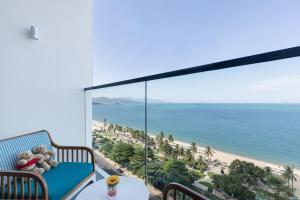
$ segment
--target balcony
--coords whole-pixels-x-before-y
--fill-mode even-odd
[[[127,176],[145,183],[151,195],[151,199],[184,199],[193,199],[197,200],[216,199],[280,199],[297,198],[299,187],[297,180],[299,176],[297,146],[298,136],[292,134],[300,130],[298,123],[300,112],[299,104],[295,103],[182,103],[156,99],[151,97],[158,89],[164,96],[172,96],[174,91],[169,89],[175,84],[187,84],[190,78],[194,80],[202,78],[202,72],[217,70],[239,66],[257,68],[262,69],[268,61],[268,66],[280,66],[288,64],[292,71],[296,69],[299,59],[299,47],[235,59],[192,68],[98,86],[84,89],[88,93],[92,90],[93,101],[91,106],[93,110],[92,133],[91,138],[85,141],[91,141],[96,157],[96,179],[78,192],[79,196],[91,186],[111,175]],[[82,157],[81,162],[86,158],[87,162],[93,162],[93,157],[76,152],[80,149],[89,152],[88,148],[64,147],[57,145],[50,139],[52,144],[57,150],[57,160],[62,163],[81,160],[77,157]],[[6,191],[5,180],[13,180],[15,185],[17,180],[12,172],[5,173],[1,172],[2,198]],[[236,75],[235,71],[222,71],[223,75],[228,76],[232,73]],[[179,86],[176,90],[177,94],[184,93]],[[194,86],[188,85],[181,85],[183,89]],[[12,187],[9,183],[7,191],[11,192]],[[291,149],[282,151],[288,144]],[[270,143],[258,143],[267,139]],[[287,132],[292,135],[282,137]],[[124,98],[124,94],[133,96]],[[218,71],[212,76],[219,76]],[[261,156],[268,156],[264,161]],[[266,134],[271,130],[273,134]],[[276,164],[285,162],[288,164]],[[188,76],[181,75],[195,74]],[[242,81],[238,82],[243,85]]]
[[[106,188],[102,195],[109,191],[104,180],[111,175],[118,175],[122,178],[127,178],[139,183],[150,195],[150,200],[278,200],[299,199],[300,193],[300,134],[299,79],[300,47],[285,48],[296,45],[292,33],[297,39],[297,30],[287,31],[289,25],[293,28],[298,26],[290,23],[289,17],[272,13],[281,21],[280,29],[284,30],[281,34],[269,27],[267,31],[259,31],[255,21],[255,34],[264,35],[248,41],[259,51],[266,51],[265,46],[256,48],[255,42],[271,38],[272,49],[282,49],[248,56],[249,48],[228,49],[201,57],[197,55],[187,56],[182,59],[196,58],[206,64],[147,76],[139,75],[136,70],[132,75],[141,77],[95,86],[93,84],[93,45],[92,34],[99,34],[103,38],[103,30],[110,30],[112,21],[120,27],[120,35],[124,33],[131,38],[135,38],[134,30],[126,30],[138,24],[130,21],[127,27],[120,19],[95,17],[105,22],[100,32],[94,33],[92,20],[93,4],[91,0],[41,2],[35,0],[23,1],[7,0],[0,2],[1,39],[0,74],[1,99],[0,108],[0,141],[43,129],[49,130],[53,139],[60,145],[49,141],[56,153],[52,158],[65,168],[58,175],[63,175],[77,167],[87,166],[92,173],[88,173],[86,184],[77,186],[79,176],[69,176],[64,179],[57,175],[59,181],[46,182],[48,175],[37,175],[32,172],[16,171],[14,163],[9,166],[12,171],[7,169],[5,153],[18,149],[13,158],[17,159],[17,154],[24,150],[31,150],[30,139],[0,147],[0,199],[24,198],[51,199],[48,193],[57,184],[67,185],[76,182],[68,188],[67,199],[85,199],[90,188],[100,183]],[[231,40],[224,43],[214,44],[220,35],[231,35],[229,33],[221,34],[220,29],[235,30],[242,24],[250,24],[238,21],[228,25],[212,23],[205,20],[205,29],[209,32],[199,38],[194,25],[190,27],[194,34],[187,32],[178,32],[179,22],[186,28],[190,20],[198,24],[198,19],[188,14],[188,20],[178,19],[178,12],[174,12],[175,20],[171,29],[172,34],[158,31],[158,36],[149,32],[159,30],[152,27],[142,31],[155,39],[160,38],[161,49],[181,49],[177,53],[182,55],[206,50],[207,46],[213,46],[213,50],[231,45]],[[123,56],[118,56],[102,48],[102,55],[112,60],[122,58],[131,62],[136,57],[145,55],[134,52],[129,55],[124,55],[125,49],[115,47]],[[107,46],[117,44],[132,46],[133,42],[129,41],[101,38],[101,42],[108,41]],[[201,45],[204,39],[206,45],[189,52],[184,48],[197,41]],[[124,194],[141,194],[142,192],[128,183]],[[152,5],[147,8],[150,14],[146,24],[154,19],[160,21],[153,14]],[[252,34],[247,27],[244,38],[237,38],[239,42],[247,39]],[[213,26],[215,33],[214,38],[205,38],[211,34],[209,26]],[[165,25],[170,24],[167,20],[166,24],[157,24],[159,29],[169,30]],[[288,38],[286,45],[281,41],[274,45],[278,39]],[[288,6],[295,9],[295,13],[289,15],[294,16],[298,10],[289,2]],[[152,55],[151,59],[161,56],[159,51]],[[144,11],[145,5],[140,5],[139,14]],[[145,69],[154,63],[146,61]],[[242,56],[246,52],[245,57],[223,60],[228,58]],[[149,40],[150,52],[155,52]],[[143,43],[136,50],[144,49]],[[195,38],[184,37],[187,33]],[[224,58],[219,56],[226,51]],[[92,156],[91,148],[95,156],[95,161]],[[171,53],[166,60],[175,55]],[[216,14],[208,10],[209,15]],[[148,26],[141,22],[143,28]],[[100,187],[91,191],[98,191]],[[232,38],[240,33],[235,33]]]
[[[257,70],[265,70],[271,74],[273,69],[279,70],[284,65],[289,66],[289,70],[298,70],[300,47],[286,49],[234,59],[135,79],[86,88],[86,108],[92,107],[92,116],[86,116],[86,119],[92,118],[90,126],[86,120],[87,129],[92,129],[91,135],[87,130],[85,140],[87,146],[92,146],[96,157],[96,179],[91,181],[87,187],[80,188],[79,196],[92,186],[102,181],[110,175],[129,177],[133,180],[145,183],[152,199],[202,200],[211,199],[296,199],[299,192],[299,184],[298,180],[299,172],[298,139],[300,112],[299,104],[291,102],[269,103],[259,103],[181,102],[172,102],[172,100],[151,98],[159,92],[165,97],[176,97],[180,99],[182,94],[192,94],[196,91],[202,92],[191,88],[200,86],[189,83],[204,79],[201,88],[214,94],[216,89],[227,83],[221,81],[213,84],[202,74],[212,75],[212,80],[217,80],[223,76],[230,77],[233,84],[230,90],[235,90],[236,84],[245,85],[239,75],[250,77],[247,73],[253,74]],[[79,149],[71,146],[61,147],[50,141],[57,150],[57,159],[60,163],[78,161],[78,157],[84,156],[84,152],[73,154]],[[5,196],[6,188],[10,194],[12,187],[11,183],[6,187],[6,179],[16,184],[18,179],[14,175],[21,173],[1,172],[1,195]],[[64,134],[55,134],[66,141],[70,138]],[[93,162],[90,156],[85,156],[87,162]],[[255,85],[255,89],[266,89],[260,85]],[[28,181],[37,177],[30,173]],[[243,71],[234,71],[237,69],[252,69]],[[284,97],[293,99],[294,95]],[[86,147],[82,147],[85,151],[89,152]],[[204,88],[210,86],[209,90]],[[93,99],[89,101],[91,95]],[[37,192],[39,188],[35,186]]]

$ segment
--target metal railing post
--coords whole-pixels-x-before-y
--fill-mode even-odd
[[[145,131],[144,129],[145,135],[145,152],[144,150],[145,154],[145,183],[147,186],[147,161],[148,153],[147,155],[148,151],[148,141],[147,126],[147,81],[145,81],[145,123],[144,121],[145,125]]]

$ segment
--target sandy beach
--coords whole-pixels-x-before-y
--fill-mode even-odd
[[[213,150],[214,156],[211,158],[212,160],[217,159],[223,162],[225,162],[229,164],[234,160],[236,159],[243,160],[249,162],[251,162],[258,166],[263,168],[267,166],[271,167],[274,170],[278,171],[284,170],[284,166],[263,161],[247,157],[229,153],[214,149]],[[187,148],[190,147],[190,144],[188,143],[176,140],[173,142],[176,144],[178,144]],[[197,145],[197,149],[205,151],[205,147]],[[300,174],[300,170],[299,169],[295,169],[295,172],[297,172],[297,174]]]
[[[214,149],[212,149],[213,151],[213,157],[211,157],[212,160],[217,159],[221,161],[221,162],[225,162],[228,166],[233,160],[237,159],[245,161],[254,163],[255,165],[260,167],[263,168],[267,166],[271,168],[273,171],[273,173],[280,173],[283,169],[284,171],[284,166],[255,159],[226,152]],[[300,197],[300,169],[294,169],[294,171],[297,177],[297,181],[295,183],[294,181],[294,186],[296,189],[296,193],[295,193],[297,197]],[[191,144],[177,140],[174,140],[173,144],[177,144],[184,147],[185,148],[189,148]],[[103,123],[98,121],[93,121],[93,129],[100,129],[103,125]],[[205,148],[206,147],[197,145],[198,150],[200,150],[200,152],[205,150]],[[156,134],[149,134],[150,137],[154,137],[155,139]],[[203,154],[202,153],[198,153],[198,154],[203,156]]]

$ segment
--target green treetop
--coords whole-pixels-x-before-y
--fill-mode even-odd
[[[173,182],[176,182],[185,185],[190,185],[192,182],[192,178],[188,172],[185,162],[179,160],[171,159],[169,160],[164,162],[163,166],[163,170],[165,174],[165,180],[166,184]]]

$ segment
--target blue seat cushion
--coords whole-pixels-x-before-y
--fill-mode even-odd
[[[57,167],[52,169],[48,172],[46,172],[43,176],[48,186],[48,191],[49,199],[54,200],[58,200],[62,198],[63,197],[74,188],[82,181],[86,178],[92,173],[93,169],[93,164],[91,163],[74,163],[67,162],[63,163],[60,163]]]
[[[67,194],[74,188],[82,181],[90,175],[93,171],[93,163],[76,163],[64,162],[66,163],[61,163],[55,168],[53,168],[49,171],[44,173],[43,176],[48,186],[48,196],[49,200],[59,200]],[[34,184],[33,181],[31,187],[32,191],[32,195],[35,195],[34,188]],[[25,182],[25,199],[27,196],[27,182]],[[20,182],[18,182],[18,192],[20,195],[21,191]],[[11,189],[13,195],[14,193],[14,189],[12,184]],[[41,193],[41,188],[38,188],[40,195]],[[7,187],[6,185],[5,191],[7,191]],[[0,198],[1,196],[1,189],[0,191]]]

